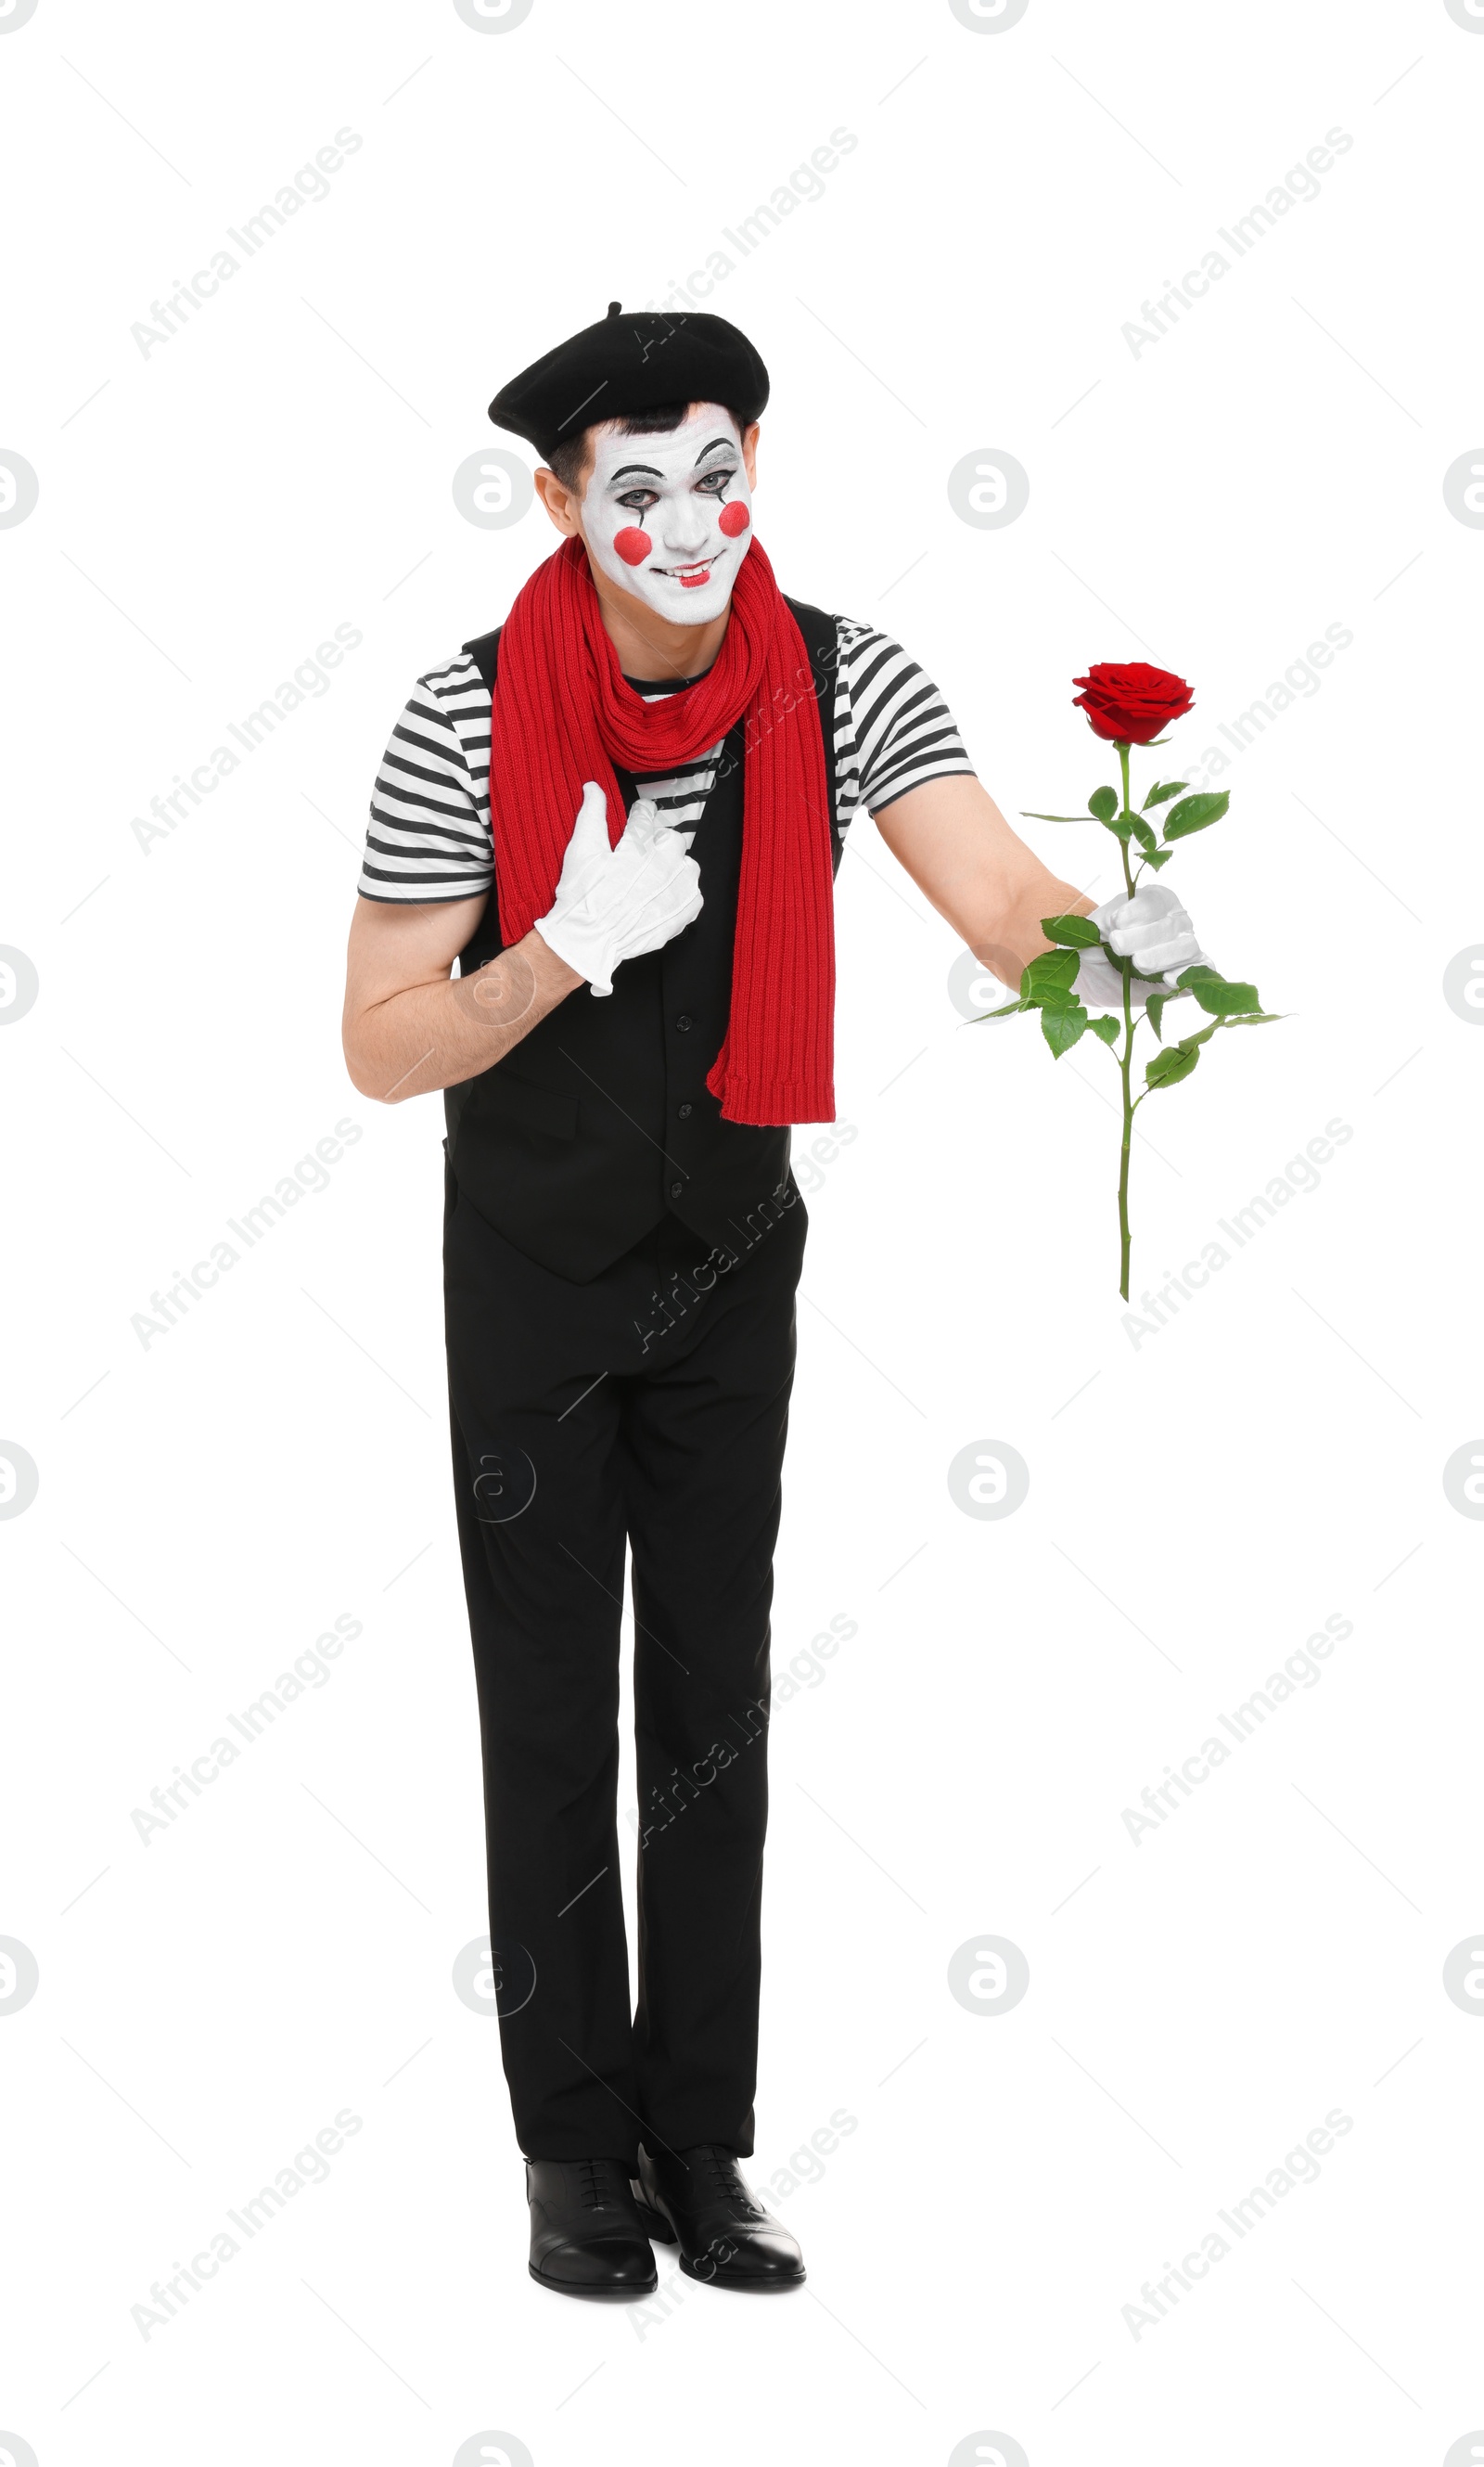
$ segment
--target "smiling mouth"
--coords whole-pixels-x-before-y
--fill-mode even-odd
[[[708,579],[713,566],[722,552],[718,552],[712,556],[697,564],[672,568],[655,568],[657,572],[670,578],[678,579],[684,588],[698,588]]]

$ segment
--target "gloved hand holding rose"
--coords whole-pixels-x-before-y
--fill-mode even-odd
[[[1130,957],[1141,975],[1131,978],[1131,1001],[1141,1007],[1152,993],[1174,989],[1179,971],[1207,960],[1196,938],[1190,917],[1174,892],[1164,884],[1142,884],[1131,897],[1122,893],[1092,910],[1088,917],[1113,954]],[[1074,987],[1076,1000],[1091,1008],[1122,1008],[1123,978],[1099,949],[1083,951]],[[1162,981],[1158,985],[1140,981],[1156,975]]]

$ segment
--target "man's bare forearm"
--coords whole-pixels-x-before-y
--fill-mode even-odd
[[[520,942],[467,977],[444,977],[402,989],[346,1017],[343,1040],[352,1084],[364,1095],[390,1103],[461,1083],[497,1063],[585,980],[553,953],[534,929]]]
[[[1051,871],[1011,827],[977,778],[952,774],[907,792],[874,818],[884,842],[934,906],[984,965],[1013,989],[1026,965],[1049,947],[1040,920],[1047,916],[1089,912],[1094,901]]]
[[[976,957],[1011,989],[1017,989],[1024,967],[1051,947],[1040,924],[1043,917],[1069,914],[1088,915],[1095,904],[1091,896],[1048,874],[1033,889],[1022,887],[996,916],[985,939],[971,943]]]

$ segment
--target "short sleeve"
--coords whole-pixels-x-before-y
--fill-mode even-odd
[[[842,831],[859,803],[875,814],[911,790],[939,777],[975,774],[954,719],[937,687],[896,642],[876,629],[842,617],[837,622],[840,654],[836,700],[837,823]]]
[[[419,678],[388,742],[371,793],[368,831],[358,889],[361,896],[384,902],[437,903],[470,897],[489,890],[494,876],[488,797],[490,698],[472,661],[463,655]]]

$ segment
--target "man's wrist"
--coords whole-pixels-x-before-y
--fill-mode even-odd
[[[452,979],[453,992],[461,1009],[484,1028],[506,1035],[518,1029],[523,1033],[583,982],[581,976],[549,947],[534,928],[518,944],[506,948],[474,972]]]
[[[1018,989],[1023,969],[1036,958],[1056,947],[1047,940],[1041,921],[1043,917],[1071,914],[1087,917],[1096,906],[1091,895],[1073,892],[1064,885],[1046,895],[1046,905],[1037,905],[1034,915],[1018,913],[1010,922],[1015,941],[986,941],[973,945],[977,959],[1012,990]]]
[[[538,990],[551,992],[553,1000],[559,1000],[587,981],[583,974],[551,947],[538,928],[533,926],[520,944],[514,947],[526,958],[535,976]]]

